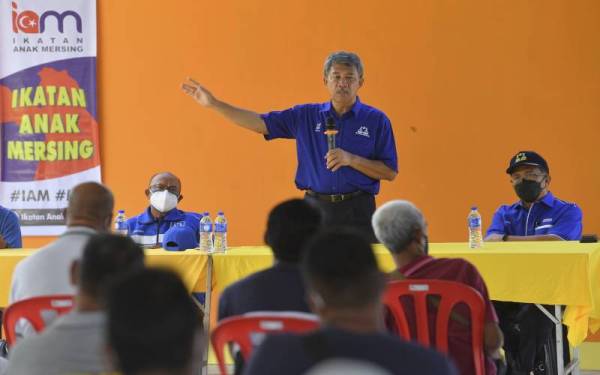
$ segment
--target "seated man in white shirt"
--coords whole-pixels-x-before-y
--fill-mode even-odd
[[[9,303],[37,296],[64,294],[75,294],[75,289],[69,278],[69,271],[73,261],[80,258],[84,247],[91,236],[98,232],[106,232],[110,230],[113,214],[114,199],[110,190],[100,183],[88,182],[76,186],[72,191],[68,206],[66,210],[66,219],[67,229],[58,239],[37,251],[17,264],[13,274],[9,298]]]
[[[99,373],[112,371],[104,357],[105,343],[105,300],[104,296],[108,284],[116,277],[144,268],[144,251],[128,237],[114,235],[102,234],[93,236],[85,247],[81,261],[75,261],[71,269],[71,280],[78,288],[74,309],[56,320],[40,334],[22,339],[10,353],[7,375],[25,374],[30,375],[42,375],[86,373]]]

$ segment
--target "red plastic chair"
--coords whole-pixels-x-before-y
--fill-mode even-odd
[[[8,307],[4,312],[3,325],[4,330],[8,344],[12,345],[16,339],[15,327],[20,319],[24,319],[28,321],[36,332],[40,332],[45,328],[46,324],[43,316],[49,311],[54,312],[57,316],[69,312],[74,306],[73,296],[69,295],[55,295],[53,296],[45,296],[35,297],[15,302]]]
[[[384,297],[384,303],[391,312],[400,335],[407,340],[413,339],[406,316],[405,307],[401,302],[402,296],[412,296],[415,312],[417,341],[427,347],[432,347],[446,354],[448,353],[448,328],[452,310],[457,303],[465,303],[470,310],[471,318],[471,340],[475,374],[485,374],[485,366],[483,342],[484,336],[484,325],[485,303],[481,295],[476,290],[469,286],[461,283],[443,280],[434,280],[412,279],[411,280],[395,281],[388,284]],[[429,316],[427,306],[427,299],[429,295],[440,297],[435,325],[435,345],[430,342]]]
[[[313,330],[319,327],[319,322],[317,318],[309,314],[263,313],[254,313],[250,314],[228,318],[220,322],[211,335],[211,342],[217,358],[221,375],[227,375],[224,353],[224,347],[228,344],[233,342],[239,344],[243,359],[248,359],[253,351],[254,346],[258,344],[257,337],[261,340],[263,335],[276,332],[294,332],[299,333]]]

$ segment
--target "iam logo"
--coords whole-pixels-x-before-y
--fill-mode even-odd
[[[76,12],[71,10],[60,13],[54,10],[46,11],[40,15],[32,10],[25,10],[20,13],[16,2],[12,2],[12,24],[13,32],[16,33],[23,32],[21,33],[33,34],[44,33],[46,28],[46,23],[48,18],[55,18],[59,33],[64,33],[64,22],[67,17],[71,17],[75,20],[76,28],[79,33],[82,33],[82,20],[80,15]]]
[[[361,126],[355,133],[356,135],[360,135],[369,138],[369,131],[367,127],[365,126]]]
[[[322,125],[320,122],[316,124],[315,128],[315,132],[320,132],[321,130],[321,125]]]

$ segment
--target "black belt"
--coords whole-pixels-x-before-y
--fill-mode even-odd
[[[349,193],[343,194],[322,194],[315,192],[311,190],[306,190],[306,194],[317,199],[333,203],[348,200],[360,195],[365,194],[365,191],[357,191]]]

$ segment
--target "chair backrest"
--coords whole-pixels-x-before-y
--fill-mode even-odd
[[[266,334],[278,332],[294,332],[299,333],[313,330],[319,327],[319,320],[315,315],[305,314],[268,313],[253,313],[251,314],[233,317],[222,320],[211,334],[211,342],[216,355],[221,375],[228,375],[225,364],[224,347],[230,343],[235,343],[239,345],[243,358],[247,360],[250,356],[255,345],[260,343]]]
[[[388,284],[384,297],[384,303],[391,312],[400,335],[408,340],[415,339],[411,334],[405,310],[406,306],[401,300],[405,296],[412,297],[414,308],[414,314],[416,325],[416,340],[421,344],[427,347],[432,347],[444,353],[448,354],[448,330],[453,308],[459,303],[464,303],[470,309],[470,320],[472,350],[475,374],[485,374],[485,366],[483,342],[484,336],[484,325],[485,303],[479,292],[467,285],[453,281],[439,280],[409,279],[410,280],[395,281]],[[429,313],[426,300],[428,296],[434,297],[437,305],[437,311],[435,323],[435,342],[433,346],[430,340]]]
[[[74,301],[74,297],[70,295],[54,295],[52,296],[45,296],[35,297],[18,301],[12,304],[5,310],[3,320],[4,330],[8,344],[12,345],[16,339],[15,327],[22,318],[28,321],[36,332],[42,331],[48,322],[48,316],[51,315],[54,317],[69,312],[73,307]]]

